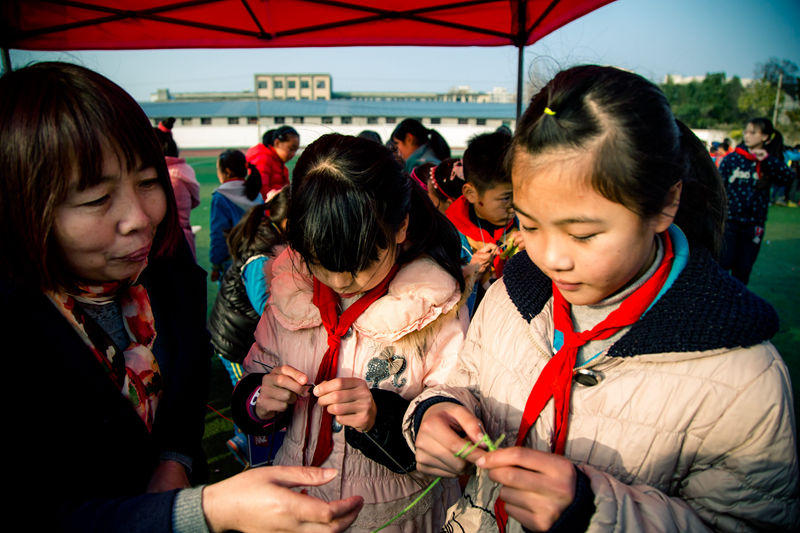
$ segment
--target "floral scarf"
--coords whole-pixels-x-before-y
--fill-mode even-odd
[[[158,364],[152,351],[152,347],[156,336],[153,316],[147,291],[143,286],[124,282],[111,282],[97,285],[78,285],[75,291],[69,293],[64,290],[48,292],[48,297],[76,331],[123,395],[129,400],[149,431],[151,432],[157,406],[163,390],[163,385]],[[105,304],[114,300],[119,301],[125,329],[132,340],[127,347],[117,347],[109,336],[82,308],[78,303]]]

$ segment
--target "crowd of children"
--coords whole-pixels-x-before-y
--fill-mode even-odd
[[[225,150],[216,161],[219,185],[211,199],[210,260],[219,291],[204,331],[194,308],[176,320],[175,308],[189,302],[180,291],[200,278],[189,251],[190,226],[180,218],[166,163],[181,164],[166,122],[147,137],[113,129],[110,144],[91,132],[85,157],[67,162],[65,184],[53,192],[52,228],[24,245],[10,229],[21,226],[23,213],[7,202],[17,179],[0,196],[3,237],[25,249],[55,250],[58,277],[32,283],[23,261],[3,265],[0,287],[8,300],[60,325],[64,339],[76,332],[113,379],[91,379],[120,386],[148,428],[138,428],[137,417],[116,428],[127,454],[141,454],[136,483],[124,479],[107,490],[87,486],[77,499],[59,494],[59,525],[90,523],[93,510],[112,509],[103,519],[111,527],[137,519],[155,531],[194,530],[199,522],[247,531],[302,528],[359,532],[698,531],[793,531],[800,523],[797,441],[788,369],[770,340],[779,328],[774,308],[745,287],[763,236],[771,186],[791,183],[780,134],[767,119],[751,119],[744,131],[744,144],[718,160],[674,115],[659,87],[632,72],[590,65],[563,70],[534,96],[513,133],[503,128],[471,138],[461,158],[453,158],[442,136],[410,118],[398,125],[385,146],[377,136],[326,134],[304,148],[290,176],[286,165],[299,149],[299,133],[288,127],[270,131],[249,151]],[[197,351],[196,375],[213,349],[230,374],[235,435],[228,445],[246,462],[247,436],[275,443],[269,466],[193,492],[188,476],[201,460],[187,435],[175,435],[187,386],[170,359],[190,350]],[[249,501],[233,503],[248,491],[297,503],[282,515]],[[0,106],[2,139],[11,147],[21,123],[13,106]],[[77,68],[70,83],[85,77],[129,108],[128,100],[96,74]],[[117,319],[129,312],[131,294],[136,294],[138,320],[120,328]],[[75,172],[89,157],[100,157],[88,179]],[[149,491],[174,491],[168,499],[132,498]],[[139,132],[142,113],[129,109],[129,129]],[[196,431],[202,389],[191,396]],[[22,98],[20,91],[0,81],[0,93]],[[87,234],[88,221],[115,238]],[[22,168],[6,154],[0,157],[4,169]],[[64,360],[85,357],[69,344]],[[133,252],[116,242],[148,242]],[[123,360],[113,356],[134,335]],[[163,354],[163,342],[175,343],[176,354]],[[48,297],[56,306],[54,317],[44,313]],[[2,323],[19,328],[18,320],[4,315]],[[98,253],[113,258],[98,269]]]

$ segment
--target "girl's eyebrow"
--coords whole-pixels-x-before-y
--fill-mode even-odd
[[[559,220],[552,223],[557,226],[562,226],[566,225],[584,223],[584,224],[601,223],[603,220],[595,218],[581,216],[577,216]],[[519,208],[517,204],[512,203],[513,208],[515,212],[520,213],[526,217],[534,221],[537,221],[537,219]]]

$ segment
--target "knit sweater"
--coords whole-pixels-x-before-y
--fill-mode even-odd
[[[794,177],[791,169],[779,159],[771,155],[760,162],[761,178],[757,172],[757,162],[749,160],[740,154],[733,152],[724,158],[719,167],[720,174],[724,182],[728,199],[728,219],[763,226],[766,220],[769,203],[770,185],[788,185]]]

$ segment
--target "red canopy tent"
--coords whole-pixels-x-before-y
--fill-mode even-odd
[[[517,116],[521,111],[523,48],[571,21],[614,0],[403,0],[398,7],[388,7],[386,0],[135,0],[124,2],[113,0],[78,1],[66,0],[6,0],[1,6],[0,44],[6,66],[10,68],[9,48],[36,50],[76,50],[204,48],[318,47],[380,45],[447,46],[515,46],[518,50]]]

